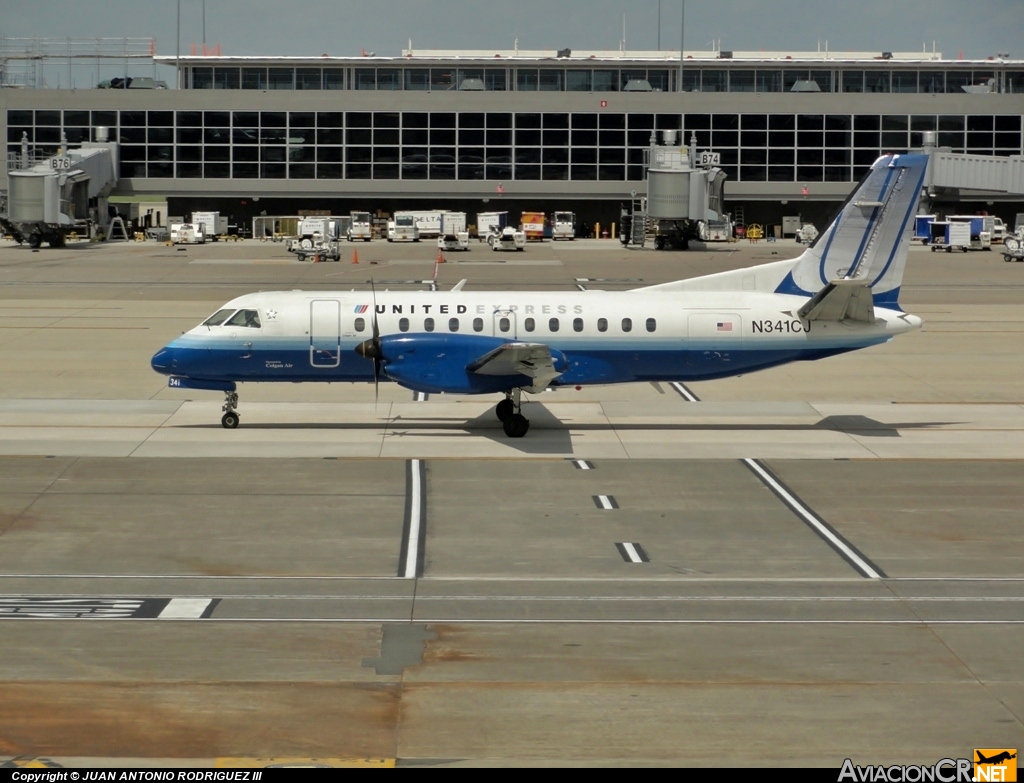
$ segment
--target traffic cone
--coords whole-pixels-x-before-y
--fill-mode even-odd
[[[358,256],[358,252],[355,248],[353,252],[352,264],[357,264],[359,263]]]
[[[436,262],[437,264],[441,264],[445,263],[445,260],[442,253],[441,249],[439,247]]]

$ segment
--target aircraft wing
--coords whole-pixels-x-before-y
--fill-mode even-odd
[[[502,376],[520,374],[533,380],[533,384],[528,390],[536,392],[544,390],[551,381],[562,373],[556,370],[549,346],[543,344],[515,342],[504,344],[484,355],[467,366],[467,370],[476,374]]]
[[[829,283],[811,298],[797,313],[801,318],[811,321],[817,320],[832,321],[851,320],[874,324],[874,309],[872,292],[866,280],[838,279]]]

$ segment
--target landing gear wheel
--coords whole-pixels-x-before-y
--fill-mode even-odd
[[[221,422],[223,427],[227,429],[234,429],[238,427],[239,423],[239,418],[238,414],[232,411],[229,411],[222,416]]]
[[[522,414],[514,414],[507,419],[503,421],[503,428],[506,435],[511,438],[521,438],[526,435],[529,429],[530,423]]]
[[[511,398],[507,398],[497,403],[495,410],[495,414],[500,421],[504,422],[514,415],[514,404]]]

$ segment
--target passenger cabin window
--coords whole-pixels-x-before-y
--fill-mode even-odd
[[[535,329],[535,319],[531,317],[527,317],[524,321],[524,328],[526,332],[533,332]]]
[[[483,319],[478,317],[479,318],[474,318],[473,323],[473,328],[474,332],[482,332],[483,328]]]
[[[434,318],[427,317],[424,321],[424,330],[427,332],[434,332]]]
[[[656,331],[657,326],[656,319],[652,318],[648,318],[646,321],[646,330],[652,333]]]
[[[608,328],[608,320],[605,318],[599,318],[597,322],[597,327],[599,332],[606,332]]]
[[[623,318],[621,325],[623,332],[630,332],[632,328],[632,320],[629,318]]]
[[[575,318],[573,321],[573,328],[575,332],[582,332],[584,327],[584,323],[582,318]]]
[[[549,330],[554,333],[554,332],[558,332],[559,328],[559,318],[550,318],[549,321]]]
[[[209,327],[222,325],[235,310],[233,309],[221,309],[205,321],[203,324]]]
[[[402,332],[407,332],[409,329],[410,323],[408,318],[403,317],[399,321],[399,330]]]
[[[499,330],[504,333],[507,333],[510,329],[510,319],[506,317],[499,318]]]
[[[257,310],[251,310],[243,309],[235,313],[227,322],[226,326],[231,326],[251,328],[260,328],[261,324]]]
[[[450,318],[448,326],[450,332],[458,332],[460,326],[458,318]]]
[[[361,317],[357,317],[354,322],[355,331],[359,332],[363,332],[365,328],[365,319]]]

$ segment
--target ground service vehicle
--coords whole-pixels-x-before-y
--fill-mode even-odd
[[[351,222],[348,233],[348,241],[352,242],[358,239],[368,242],[372,240],[372,224],[369,212],[354,212],[350,212]]]
[[[545,217],[544,213],[540,212],[523,212],[521,218],[521,230],[525,234],[527,241],[541,241],[544,239]]]
[[[525,233],[510,226],[499,229],[494,228],[488,237],[487,240],[493,251],[523,251],[526,243],[526,238]]]
[[[203,244],[205,241],[202,226],[190,223],[180,223],[170,225],[170,241],[174,244]]]
[[[805,244],[810,244],[816,239],[819,233],[814,225],[809,223],[805,223],[795,232],[795,240],[800,243]]]
[[[552,240],[564,239],[573,240],[575,236],[575,214],[572,212],[566,212],[562,211],[553,213],[552,220]]]
[[[396,212],[392,220],[388,222],[388,230],[387,241],[391,242],[396,241],[405,241],[418,242],[420,237],[419,230],[417,226],[414,213],[408,212]]]
[[[715,219],[700,221],[699,230],[699,237],[702,241],[709,242],[728,242],[732,237],[733,225],[731,219],[727,216],[720,219]]]

